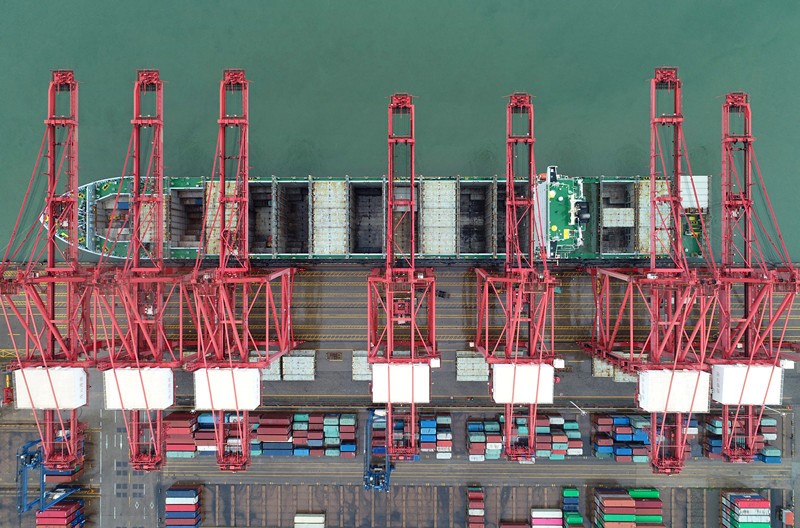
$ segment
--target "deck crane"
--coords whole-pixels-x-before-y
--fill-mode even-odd
[[[432,269],[417,267],[415,262],[416,242],[416,208],[414,109],[411,94],[397,93],[391,96],[388,112],[388,167],[386,193],[386,267],[374,269],[368,279],[368,360],[372,367],[372,402],[385,404],[387,412],[387,449],[391,460],[406,460],[419,458],[417,404],[430,402],[430,370],[439,366],[440,357],[435,338],[435,278]]]
[[[722,451],[727,462],[751,462],[758,452],[757,437],[765,405],[781,405],[782,389],[781,349],[787,345],[785,338],[793,303],[798,292],[798,270],[793,266],[775,217],[754,152],[749,95],[740,91],[726,94],[722,109],[722,163],[721,167],[722,207],[722,245],[719,337],[712,360],[713,400],[722,405]],[[774,254],[778,263],[768,261],[764,254]],[[760,196],[763,204],[761,215],[756,201]]]
[[[164,231],[163,83],[157,70],[139,70],[134,84],[132,131],[128,154],[112,214],[120,215],[123,210],[130,212],[123,224],[129,227],[128,256],[123,267],[103,270],[97,290],[97,304],[102,317],[98,318],[97,330],[106,346],[107,354],[98,361],[98,368],[104,372],[106,408],[122,411],[129,440],[131,467],[136,470],[157,470],[165,462],[164,451],[163,411],[174,403],[173,369],[181,366],[179,354],[169,343],[164,324],[165,309],[171,297],[179,297],[179,276],[169,276],[163,261]],[[123,182],[130,181],[129,196],[122,196]],[[109,244],[119,240],[108,233],[102,233]]]
[[[71,70],[52,71],[48,92],[48,113],[42,147],[2,264],[4,274],[21,251],[30,251],[25,264],[16,270],[14,278],[3,280],[0,290],[3,299],[2,308],[17,359],[14,384],[17,407],[33,409],[41,441],[42,463],[46,469],[69,471],[78,469],[84,461],[84,424],[78,420],[79,408],[86,405],[88,388],[86,368],[94,365],[95,347],[89,305],[92,292],[90,270],[80,264],[78,257],[79,230],[78,225],[78,84]],[[34,222],[24,235],[19,232],[25,211],[39,206],[31,203],[32,192],[43,178],[47,183],[41,222]],[[63,246],[56,241],[59,236],[69,242]],[[13,335],[21,329],[23,343]]]
[[[491,366],[491,394],[495,403],[504,404],[504,450],[510,460],[532,460],[535,454],[535,444],[532,439],[539,404],[553,404],[555,375],[554,366],[554,293],[557,282],[547,267],[545,238],[546,220],[542,214],[534,153],[534,112],[530,93],[514,93],[509,98],[506,113],[506,232],[505,265],[502,275],[493,274],[483,269],[477,269],[477,320],[475,345]],[[520,409],[524,409],[524,417],[531,431],[530,437],[520,436],[518,430]],[[496,322],[501,329],[499,335],[491,331]]]
[[[702,216],[696,222],[682,202],[699,203],[697,187],[688,162],[683,132],[683,115],[681,105],[682,85],[675,67],[656,68],[650,83],[650,166],[649,221],[640,217],[640,225],[649,225],[649,236],[640,233],[639,243],[649,246],[650,266],[641,268],[592,268],[595,297],[595,324],[590,342],[584,345],[590,352],[626,372],[638,374],[637,400],[640,408],[651,414],[650,439],[650,459],[656,473],[677,474],[684,467],[687,447],[686,432],[692,413],[705,413],[709,411],[710,367],[708,360],[711,351],[713,320],[719,311],[717,269]],[[690,264],[683,249],[686,238],[699,247],[702,262]],[[646,333],[638,332],[636,326],[647,325]]]
[[[251,435],[249,413],[261,404],[260,369],[292,350],[298,343],[294,338],[291,316],[291,296],[295,267],[260,272],[252,268],[249,257],[248,222],[249,186],[248,107],[249,83],[242,69],[226,69],[220,84],[220,118],[213,179],[206,188],[206,205],[201,248],[188,282],[186,307],[197,330],[196,355],[185,359],[186,368],[194,373],[196,409],[213,411],[218,463],[222,470],[237,471],[246,469],[250,460],[249,446]],[[216,267],[206,267],[204,256],[217,257]],[[263,324],[264,334],[256,334],[250,327]]]

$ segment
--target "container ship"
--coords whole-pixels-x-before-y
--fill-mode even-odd
[[[250,258],[255,260],[318,259],[382,259],[385,253],[386,177],[249,177],[248,225]],[[546,253],[548,259],[579,262],[639,260],[650,255],[650,179],[646,176],[601,176],[577,177],[560,174],[556,165],[539,175],[536,192],[540,206],[536,224],[545,227],[533,236],[534,243]],[[417,258],[430,259],[494,259],[505,256],[505,205],[506,183],[503,177],[416,177]],[[214,232],[219,200],[218,182],[206,177],[166,177],[164,183],[164,257],[173,261],[215,256],[219,250],[217,237],[205,235]],[[119,259],[127,258],[131,224],[129,200],[132,176],[91,182],[79,188],[79,248],[89,253]],[[686,214],[681,231],[686,257],[699,257],[702,244],[702,225],[709,223],[709,175],[682,176],[682,200]],[[667,194],[667,181],[657,181],[656,192]],[[397,199],[410,190],[395,184]],[[153,242],[153,233],[145,230],[144,243]],[[520,225],[522,239],[528,238],[527,225]],[[397,236],[410,238],[409,225]],[[667,204],[658,214],[669,217]],[[66,240],[66,229],[59,231],[59,238]],[[669,247],[664,234],[663,247]]]

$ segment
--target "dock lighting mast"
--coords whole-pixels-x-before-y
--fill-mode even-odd
[[[504,440],[506,456],[513,460],[529,460],[535,456],[534,432],[539,404],[553,404],[554,386],[554,293],[557,282],[548,269],[546,239],[547,220],[541,207],[539,188],[535,168],[534,145],[534,111],[530,94],[514,93],[509,98],[506,113],[506,242],[504,271],[502,275],[494,275],[483,269],[477,269],[477,307],[476,347],[485,357],[491,368],[491,392],[494,402],[505,405]],[[526,419],[530,435],[519,435],[518,428]],[[499,335],[490,329],[497,326],[501,328]],[[516,416],[524,408],[524,420]]]
[[[650,219],[640,219],[640,224],[649,220],[649,237],[639,236],[649,247],[649,267],[644,269],[595,268],[591,270],[594,284],[596,316],[592,339],[585,347],[593,354],[626,372],[638,374],[638,404],[641,409],[651,413],[650,452],[651,465],[656,473],[677,474],[685,464],[687,444],[686,432],[692,413],[706,413],[709,409],[710,369],[709,360],[714,319],[719,309],[716,268],[705,226],[700,215],[700,225],[693,226],[682,202],[682,197],[693,197],[695,204],[699,202],[694,178],[690,173],[682,127],[684,118],[681,107],[682,86],[675,67],[657,68],[650,82],[651,107],[650,118]],[[704,263],[690,268],[684,249],[684,237],[693,234]],[[642,323],[642,313],[647,319],[648,333],[636,332]]]
[[[723,455],[728,462],[751,462],[760,449],[758,433],[765,406],[781,404],[782,372],[780,362],[792,306],[798,291],[798,272],[792,263],[776,220],[754,152],[749,95],[740,91],[726,94],[722,109],[722,156],[721,175],[722,197],[722,251],[719,340],[713,359],[712,375],[714,380],[712,398],[722,405]],[[761,194],[766,215],[759,215],[755,199]],[[769,263],[764,252],[777,256],[777,263]]]
[[[164,324],[165,308],[171,297],[179,298],[180,282],[178,275],[169,276],[163,261],[164,231],[163,84],[157,70],[140,70],[134,85],[132,131],[130,144],[120,188],[127,175],[130,181],[128,256],[123,267],[111,270],[104,275],[114,280],[101,281],[96,297],[105,322],[98,327],[98,333],[105,333],[107,356],[98,361],[98,368],[104,372],[107,409],[122,411],[129,440],[131,467],[136,470],[158,470],[165,461],[164,444],[163,411],[174,404],[173,369],[181,367],[180,352],[174,349],[168,340]]]
[[[202,244],[189,282],[187,307],[197,329],[197,354],[186,362],[186,368],[194,372],[196,409],[213,411],[218,465],[224,470],[237,471],[246,469],[250,460],[249,446],[251,435],[249,413],[261,404],[260,369],[292,350],[298,343],[294,338],[291,316],[291,293],[296,269],[290,268],[257,272],[251,266],[249,254],[248,206],[249,202],[248,115],[249,82],[243,69],[229,69],[224,71],[220,87],[220,109],[218,141],[212,181],[207,185]],[[203,256],[219,256],[215,267],[205,267]],[[264,334],[255,334],[252,328],[263,324]]]
[[[417,268],[415,263],[416,241],[416,207],[414,108],[411,95],[403,93],[392,94],[388,110],[388,155],[386,231],[386,263],[384,269],[374,269],[368,280],[368,357],[373,373],[372,389],[373,403],[386,403],[388,428],[393,431],[396,423],[403,422],[403,434],[388,435],[388,453],[392,460],[415,459],[419,453],[417,404],[430,402],[430,368],[439,366],[440,357],[435,338],[435,280],[432,268]]]
[[[27,192],[2,265],[4,272],[19,253],[27,250],[31,253],[13,278],[2,283],[3,313],[17,358],[15,374],[15,400],[19,408],[33,409],[42,444],[44,467],[56,470],[76,470],[83,462],[84,425],[78,421],[78,409],[88,402],[86,367],[92,366],[95,357],[88,306],[90,294],[89,273],[78,262],[78,84],[71,70],[52,71],[48,94],[48,113],[45,136]],[[46,193],[42,223],[31,228],[21,241],[15,238],[26,207],[35,207],[29,200],[35,181],[46,177]],[[21,327],[24,344],[14,337]],[[69,244],[57,244],[57,236],[66,239]],[[38,171],[44,161],[44,173]]]

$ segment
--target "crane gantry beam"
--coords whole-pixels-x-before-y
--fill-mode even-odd
[[[477,269],[477,320],[475,344],[492,368],[492,394],[495,402],[504,404],[504,448],[507,457],[514,460],[533,459],[536,450],[532,435],[522,439],[517,433],[517,413],[523,408],[530,431],[534,431],[539,404],[552,403],[554,378],[554,293],[557,282],[548,269],[545,235],[546,221],[541,210],[539,184],[535,168],[534,143],[534,111],[530,94],[514,93],[509,98],[506,114],[506,237],[505,263],[503,275],[494,275],[484,269]],[[510,387],[506,395],[501,395],[499,386]],[[490,330],[493,326],[501,326],[499,335]],[[533,387],[531,393],[523,395],[524,387]]]
[[[388,110],[388,153],[386,233],[386,260],[384,269],[374,269],[368,279],[368,360],[373,366],[373,402],[386,404],[389,428],[397,421],[403,420],[405,428],[402,438],[388,438],[388,454],[394,460],[416,458],[419,453],[417,434],[417,403],[429,403],[430,379],[430,368],[438,366],[439,356],[435,335],[435,278],[432,269],[417,267],[415,263],[417,218],[415,163],[414,107],[411,95],[403,93],[392,94]]]

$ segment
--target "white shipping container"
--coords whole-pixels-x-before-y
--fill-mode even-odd
[[[436,455],[436,459],[443,460],[450,460],[452,457],[452,452],[437,452]]]
[[[501,450],[504,444],[500,443],[487,443],[486,445],[486,449],[489,450]]]
[[[217,446],[215,445],[200,445],[196,446],[196,451],[203,451],[212,452],[217,450]]]
[[[583,454],[583,448],[568,448],[567,451],[567,455],[572,456],[582,456]]]
[[[471,516],[484,516],[485,514],[485,510],[481,508],[472,508],[468,509],[468,515]]]
[[[196,504],[199,500],[198,495],[193,497],[166,497],[165,502],[168,505],[172,504],[179,505],[189,505]]]
[[[294,523],[306,523],[319,524],[325,522],[325,514],[317,513],[297,513],[294,517]]]
[[[562,510],[558,509],[539,509],[531,508],[531,519],[558,519],[563,517]]]
[[[476,455],[473,454],[469,455],[469,461],[472,462],[481,462],[485,461],[485,455]]]

